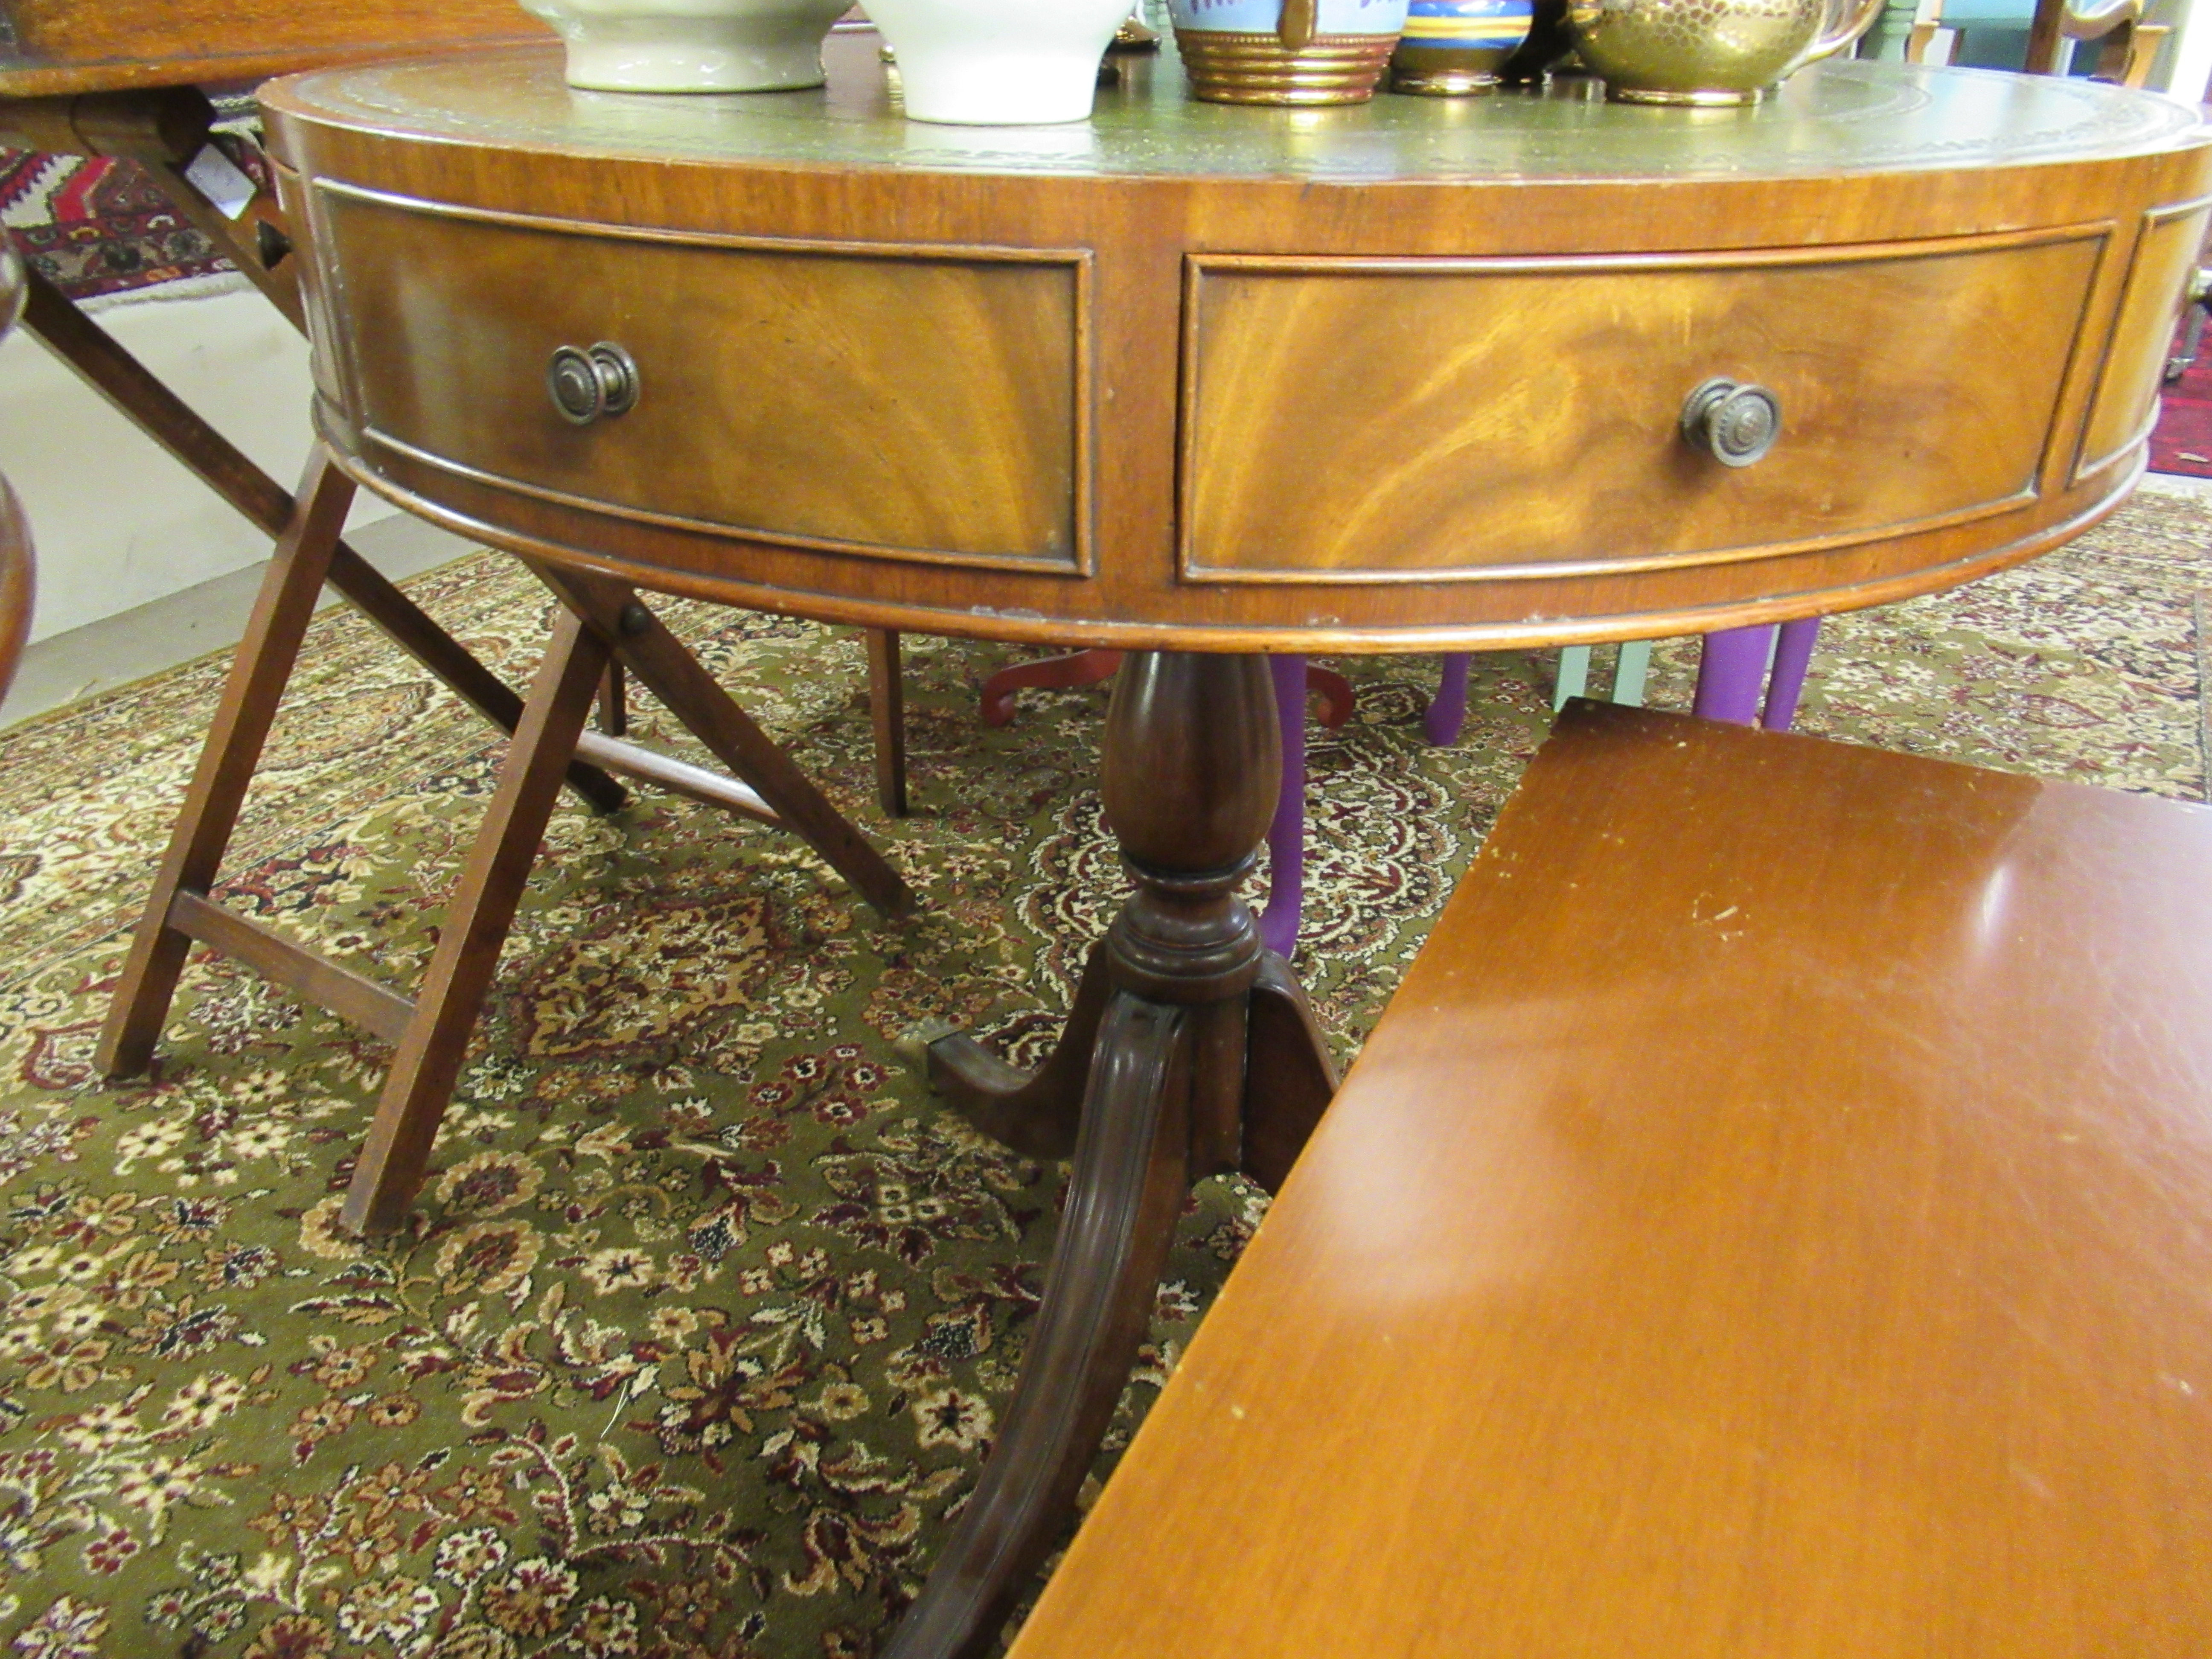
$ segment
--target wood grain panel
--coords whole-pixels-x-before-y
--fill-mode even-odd
[[[1534,763],[1013,1646],[1013,1659],[2198,1659],[2212,1650],[2212,812],[2198,807],[1644,712],[1582,704]]]
[[[547,41],[551,31],[510,0],[0,0],[0,96],[33,97],[125,89],[254,82],[274,75],[350,60],[417,56],[468,46]]]
[[[166,63],[204,74],[224,58],[283,62],[299,66],[373,54],[399,57],[454,46],[547,39],[550,30],[512,0],[379,0],[372,5],[338,0],[6,0],[0,16],[13,26],[16,53],[54,70],[67,65],[131,64],[137,70],[117,84],[182,83],[179,76],[151,74]]]
[[[2185,302],[2187,284],[2200,260],[2212,204],[2197,201],[2159,209],[2145,216],[2106,355],[2106,367],[2086,423],[2076,479],[2099,471],[2146,439],[2154,422],[2167,348]]]
[[[1990,514],[2033,499],[2106,227],[1910,248],[1849,248],[1723,258],[1534,261],[1297,260],[1195,257],[1188,280],[1182,565],[1186,579],[1212,581],[1509,576],[1538,571],[1691,564],[1869,539]],[[1685,397],[1712,376],[1758,382],[1778,393],[1784,414],[1782,439],[1764,461],[1734,470],[1691,449],[1677,427]],[[1971,365],[1957,354],[1973,337],[2005,343]]]
[[[353,416],[368,440],[393,452],[550,500],[616,511],[650,523],[736,532],[774,544],[918,560],[1081,574],[1086,550],[1085,255],[1079,252],[811,246],[659,235],[459,214],[325,185],[313,220],[325,245],[324,289],[342,296]],[[549,398],[544,369],[556,347],[617,342],[635,358],[641,387],[634,410],[580,428],[562,418]]]
[[[345,336],[325,287],[323,262],[309,257],[297,261],[303,321],[311,343],[310,369],[322,409],[331,411],[344,410],[355,404],[340,380],[348,357],[343,344]],[[296,240],[313,247],[327,238],[327,229],[320,222],[321,192],[307,190],[296,171],[272,159],[272,173],[283,210]],[[343,428],[346,448],[358,448],[359,436],[349,420]]]

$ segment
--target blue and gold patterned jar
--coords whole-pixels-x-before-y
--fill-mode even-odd
[[[1407,0],[1169,0],[1177,46],[1193,97],[1206,101],[1291,106],[1337,105],[1367,101],[1383,78],[1405,17]]]
[[[1498,69],[1529,33],[1534,0],[1411,0],[1402,36],[1391,60],[1391,89],[1395,92],[1440,96],[1461,96],[1489,92],[1498,84]]]

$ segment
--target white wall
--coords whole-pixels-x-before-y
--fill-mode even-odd
[[[2151,84],[2187,100],[2202,100],[2205,96],[2208,79],[2212,79],[2212,0],[2153,0],[2147,15],[2154,21],[2173,26],[2176,33],[2167,40]]]
[[[22,500],[38,555],[38,592],[32,639],[45,639],[265,559],[268,540],[83,384],[24,330],[0,343],[0,465]],[[257,291],[244,290],[204,297],[143,301],[100,309],[98,321],[230,441],[291,489],[307,454],[310,384],[305,342]],[[355,524],[387,516],[393,509],[369,496],[356,503]]]

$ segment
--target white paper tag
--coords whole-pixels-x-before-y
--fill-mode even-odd
[[[240,169],[216,144],[205,144],[185,170],[185,177],[227,217],[235,219],[246,210],[256,193],[256,186],[251,177]]]

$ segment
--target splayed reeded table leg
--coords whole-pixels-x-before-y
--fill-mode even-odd
[[[1210,1175],[1239,1170],[1272,1191],[1287,1171],[1334,1091],[1336,1075],[1304,997],[1283,959],[1263,947],[1253,915],[1238,894],[1275,809],[1281,767],[1276,700],[1264,658],[1142,652],[1124,665],[1107,719],[1103,781],[1104,808],[1137,888],[1091,957],[1060,1047],[1034,1074],[1016,1073],[963,1036],[941,1038],[930,1048],[932,1081],[975,1125],[1031,1157],[1074,1158],[1071,1190],[1018,1386],[976,1492],[888,1652],[895,1659],[988,1652],[1013,1600],[1054,1543],[1095,1453],[1146,1328],[1156,1289],[1188,1184]]]

